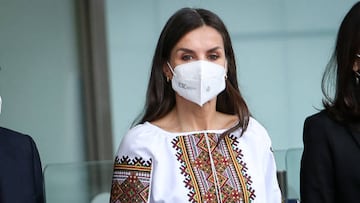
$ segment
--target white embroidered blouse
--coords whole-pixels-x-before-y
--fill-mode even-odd
[[[241,129],[237,130],[227,136],[217,145],[218,139],[224,130],[211,130],[194,132],[178,133],[168,132],[148,122],[135,126],[124,136],[115,159],[110,203],[131,203],[135,202],[160,203],[183,203],[187,202],[196,203],[234,202],[245,203],[281,203],[281,195],[276,176],[276,168],[271,146],[271,141],[266,131],[255,119],[251,118],[246,132],[240,137]]]

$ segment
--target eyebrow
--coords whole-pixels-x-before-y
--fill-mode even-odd
[[[184,48],[180,48],[176,50],[176,52],[183,51],[189,53],[194,53],[194,51],[190,49]],[[219,49],[223,49],[222,48],[218,46],[213,48],[212,48],[208,50],[207,51],[207,52],[211,52],[215,51]]]

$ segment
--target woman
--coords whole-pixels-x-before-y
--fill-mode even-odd
[[[305,120],[303,136],[304,148],[301,164],[301,178],[300,182],[301,198],[301,202],[308,203],[328,203],[337,202],[356,203],[360,202],[360,83],[360,2],[357,2],[351,9],[342,21],[337,37],[336,46],[332,58],[325,71],[322,82],[322,89],[325,97],[323,101],[324,106],[324,110],[316,114],[311,116]],[[336,83],[334,91],[330,89],[332,81]],[[331,96],[331,92],[334,92],[334,97]]]
[[[200,9],[183,8],[176,12],[168,21],[162,31],[154,55],[144,114],[138,124],[127,133],[121,142],[115,161],[111,197],[111,202],[162,202],[171,203],[194,202],[251,202],[268,203],[281,201],[280,192],[277,181],[275,163],[271,149],[271,142],[266,131],[257,121],[250,117],[250,113],[238,89],[236,73],[235,59],[229,35],[223,23],[219,17],[208,10]]]

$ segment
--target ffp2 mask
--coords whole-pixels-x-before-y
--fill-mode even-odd
[[[179,65],[173,69],[168,62],[168,66],[173,74],[172,83],[172,87],[178,94],[186,99],[195,103],[201,106],[210,100],[215,97],[225,89],[225,81],[226,71],[224,67],[215,63],[202,60],[191,62]]]

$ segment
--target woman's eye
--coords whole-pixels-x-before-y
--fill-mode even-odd
[[[190,55],[184,55],[183,57],[182,55],[182,60],[187,61],[191,60],[194,58]]]
[[[220,57],[219,56],[215,54],[212,54],[207,57],[211,60],[216,60]]]

